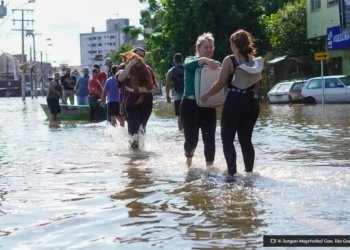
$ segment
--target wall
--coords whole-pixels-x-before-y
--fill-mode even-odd
[[[340,21],[339,20],[339,6],[335,5],[331,7],[327,7],[327,0],[321,0],[321,9],[311,12],[311,0],[307,0],[307,38],[313,38],[322,36],[326,36],[328,26],[329,27],[331,27],[339,25]]]

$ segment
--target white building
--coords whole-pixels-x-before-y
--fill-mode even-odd
[[[106,31],[96,32],[94,26],[91,33],[84,33],[80,34],[80,43],[81,67],[87,67],[91,68],[94,64],[98,64],[103,68],[103,61],[107,53],[113,50],[119,50],[120,46],[125,43],[131,43],[131,40],[129,36],[122,31],[125,26],[129,26],[129,19],[108,19],[106,22]]]
[[[316,38],[325,40],[325,52],[330,53],[330,59],[326,61],[327,68],[329,72],[327,73],[332,75],[343,74],[350,74],[350,29],[350,0],[307,0],[307,39]],[[316,52],[322,52],[321,50]]]

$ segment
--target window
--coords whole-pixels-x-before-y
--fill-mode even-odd
[[[303,82],[297,82],[299,83],[294,83],[294,85],[292,87],[292,91],[301,91],[302,88],[304,84]]]
[[[308,85],[307,88],[310,89],[317,89],[321,88],[322,84],[322,83],[321,79],[313,79],[315,80],[311,80]]]
[[[340,79],[343,84],[347,86],[350,86],[350,77],[348,76],[344,76],[346,77],[341,77]]]
[[[334,79],[330,78],[332,79],[326,79],[325,82],[325,88],[337,88],[337,79],[333,78]]]
[[[311,12],[320,10],[321,8],[321,0],[311,0]]]
[[[332,6],[338,5],[338,0],[327,0],[327,7],[334,7]]]

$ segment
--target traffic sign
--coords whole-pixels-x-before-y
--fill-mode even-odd
[[[328,60],[330,58],[330,54],[327,52],[318,52],[316,53],[315,54],[315,60],[317,61],[324,60]]]

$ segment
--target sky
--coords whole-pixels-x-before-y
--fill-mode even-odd
[[[61,64],[80,65],[80,33],[90,33],[93,26],[97,32],[106,30],[106,19],[127,18],[130,20],[130,25],[140,26],[140,11],[146,7],[137,0],[100,0],[96,1],[90,0],[37,0],[33,3],[27,3],[34,0],[3,0],[7,10],[7,16],[0,19],[0,54],[4,52],[12,54],[21,54],[22,50],[21,35],[21,31],[15,31],[12,29],[21,29],[21,21],[12,21],[15,19],[21,19],[21,11],[12,12],[12,9],[33,9],[33,12],[24,12],[24,19],[33,20],[35,22],[25,22],[25,29],[33,29],[35,34],[36,60],[40,62],[40,50],[42,53],[42,61],[49,62],[56,66]],[[33,46],[33,37],[25,37],[25,52],[29,61],[30,46]]]

